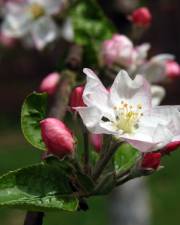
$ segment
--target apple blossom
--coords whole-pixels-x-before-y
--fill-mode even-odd
[[[66,155],[71,154],[74,152],[75,148],[75,142],[71,131],[66,126],[63,122],[55,118],[49,118],[42,120],[40,123],[42,138],[48,150],[48,152],[58,156],[62,157]]]
[[[160,105],[160,104],[165,96],[166,91],[165,90],[163,87],[156,85],[151,85],[151,89],[152,101],[152,106],[155,106]]]
[[[36,47],[40,50],[44,48],[47,44],[55,40],[58,35],[59,31],[53,19],[52,20],[52,15],[58,13],[62,6],[63,2],[62,0],[28,0],[21,3],[15,2],[7,2],[5,9],[5,17],[2,26],[1,31],[4,35],[15,38],[23,38],[27,37],[32,39]]]
[[[88,128],[90,132],[97,134],[107,134],[112,135],[120,141],[125,141],[133,146],[143,152],[150,152],[162,148],[172,141],[174,137],[178,137],[180,133],[180,117],[179,106],[160,106],[152,107],[151,91],[149,83],[140,75],[137,75],[133,81],[125,71],[120,71],[113,83],[109,93],[106,89],[96,75],[89,69],[84,69],[84,72],[87,76],[87,82],[83,94],[83,100],[87,107],[77,107],[76,109],[79,113],[86,127]]]
[[[132,16],[131,14],[130,19],[133,23],[134,24],[138,26],[145,27],[151,23],[152,17],[152,16],[148,8],[146,7],[142,7],[140,8],[139,8],[133,11]]]
[[[116,64],[131,71],[134,71],[137,67],[143,63],[147,56],[148,51],[150,47],[150,45],[149,44],[145,44],[135,47],[134,48],[133,44],[129,38],[128,38],[124,35],[115,34],[112,38],[103,42],[101,50],[101,57],[104,63],[110,66],[114,64]]]
[[[40,85],[40,88],[39,88],[41,92],[46,92],[50,95],[53,95],[55,93],[58,83],[60,79],[60,74],[56,72],[52,73],[45,77],[42,81]]]

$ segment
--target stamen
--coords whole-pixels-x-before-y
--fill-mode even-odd
[[[45,13],[44,7],[37,3],[33,3],[29,8],[29,10],[33,17],[33,19],[36,19],[44,15]]]
[[[114,108],[115,110],[116,120],[114,123],[115,128],[124,132],[125,133],[131,133],[136,129],[138,128],[138,123],[141,116],[143,116],[143,113],[141,112],[142,108],[142,106],[143,105],[139,104],[135,107],[132,105],[130,105],[126,102],[125,101],[121,101],[121,105],[119,106],[115,106]]]

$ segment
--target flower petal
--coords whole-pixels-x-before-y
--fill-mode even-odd
[[[5,35],[12,37],[16,37],[18,38],[24,35],[28,32],[31,27],[32,22],[32,18],[30,14],[26,9],[26,4],[20,5],[15,3],[11,3],[11,2],[7,4],[6,13],[6,15],[1,27],[1,32]]]
[[[39,50],[43,49],[47,44],[53,41],[57,37],[58,33],[57,28],[53,20],[49,17],[42,17],[35,22],[37,23],[34,23],[31,30],[32,36],[36,46]]]
[[[153,85],[151,86],[152,102],[152,106],[156,106],[159,105],[165,96],[165,89],[162,87],[157,85]]]
[[[87,81],[83,94],[83,99],[84,103],[88,106],[92,106],[96,107],[101,111],[104,116],[110,119],[113,119],[114,117],[114,113],[112,109],[109,104],[109,93],[105,87],[103,85],[99,79],[96,75],[92,70],[86,68],[82,71],[87,75]]]
[[[123,100],[128,101],[128,103],[133,104],[142,104],[143,108],[142,110],[145,111],[151,109],[151,95],[150,86],[148,83],[142,76],[138,75],[136,77],[133,81],[126,72],[122,70],[119,73],[115,79],[113,84],[110,90],[110,99],[113,105],[116,106]]]

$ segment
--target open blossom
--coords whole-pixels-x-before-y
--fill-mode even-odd
[[[133,81],[125,71],[120,71],[113,83],[109,93],[106,89],[96,75],[89,69],[84,69],[84,72],[87,76],[87,82],[83,94],[83,100],[87,107],[77,107],[76,109],[79,113],[84,123],[90,132],[97,134],[109,134],[114,136],[121,141],[125,141],[133,146],[143,152],[148,152],[163,148],[175,138],[179,136],[180,132],[180,114],[178,106],[160,106],[152,107],[152,103],[150,85],[141,75],[137,75]]]
[[[51,15],[57,14],[63,5],[63,0],[26,0],[21,3],[15,2],[10,2],[6,3],[5,12],[5,17],[2,26],[1,32],[5,35],[10,37],[17,38],[31,39],[37,48],[41,50],[49,43],[55,40],[59,33],[58,27],[56,25]]]
[[[150,45],[148,44],[144,44],[140,46],[134,47],[132,42],[131,41],[131,40],[124,35],[115,34],[112,38],[103,42],[101,52],[101,57],[104,63],[108,65],[117,64],[124,68],[127,68],[131,70],[136,68],[139,64],[142,64],[147,56],[147,53],[150,47]]]

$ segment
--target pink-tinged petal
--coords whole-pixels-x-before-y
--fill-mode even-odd
[[[83,98],[82,98],[84,90],[84,86],[77,86],[77,87],[73,89],[71,94],[69,104],[72,109],[76,107],[80,107],[85,106],[84,101],[83,103]]]
[[[161,103],[165,96],[165,92],[166,93],[164,88],[160,86],[154,85],[151,86],[152,101],[152,105],[153,107],[159,105]]]
[[[128,101],[128,103],[133,105],[142,104],[143,108],[142,107],[143,112],[151,109],[151,92],[149,83],[141,76],[139,75],[138,74],[134,80],[131,79],[128,74],[124,71],[120,71],[116,78],[115,79],[113,84],[110,90],[110,99],[114,106],[118,106],[122,100],[124,101]]]
[[[111,107],[110,109],[109,100],[109,93],[107,90],[96,75],[92,70],[86,68],[82,71],[86,74],[87,78],[87,82],[83,93],[83,100],[86,105],[89,106],[97,107],[102,113],[105,116],[109,118],[111,118],[113,117],[113,113]]]
[[[143,75],[150,83],[157,83],[163,81],[166,77],[166,62],[170,60],[174,59],[174,56],[169,54],[161,54],[151,58],[149,61],[144,64],[139,68],[138,73]]]

